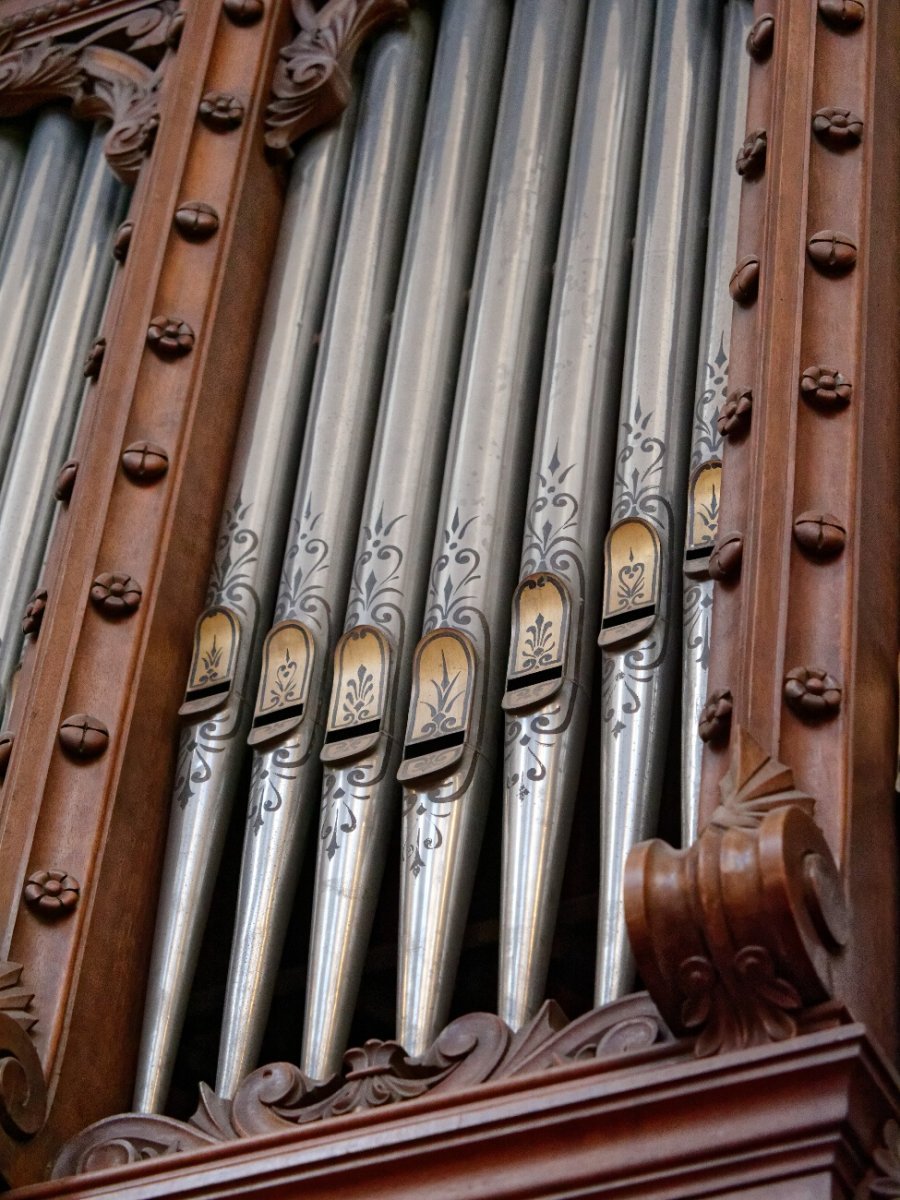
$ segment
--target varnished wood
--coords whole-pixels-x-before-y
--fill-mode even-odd
[[[173,1197],[195,1200],[222,1195],[333,1200],[437,1196],[444,1200],[467,1197],[594,1197],[684,1200],[705,1196],[759,1200],[848,1200],[873,1166],[872,1157],[895,1110],[897,1078],[868,1041],[862,1026],[851,1023],[810,1031],[789,1042],[698,1062],[684,1043],[661,1045],[626,1058],[564,1065],[546,1075],[530,1075],[486,1084],[476,1091],[430,1095],[395,1108],[379,1108],[251,1142],[233,1142],[85,1176],[70,1177],[12,1193],[17,1200],[60,1200],[64,1197],[128,1200]],[[842,1020],[835,1011],[819,1017]]]
[[[166,71],[158,144],[141,176],[132,207],[135,230],[121,279],[103,368],[81,432],[78,477],[58,537],[47,611],[14,719],[20,724],[5,784],[0,877],[3,949],[21,954],[39,1018],[33,1034],[51,1085],[51,1112],[46,1128],[8,1168],[11,1180],[40,1176],[56,1145],[93,1113],[127,1107],[142,999],[175,738],[177,697],[184,680],[192,619],[200,606],[283,192],[283,179],[263,154],[262,113],[267,97],[256,81],[268,72],[287,28],[283,7],[274,5],[263,22],[246,29],[224,19],[216,5],[195,5],[190,8],[179,51]],[[47,863],[62,866],[82,882],[81,902],[67,919],[48,925],[19,903],[24,877]],[[68,713],[96,714],[110,730],[110,748],[92,763],[74,762],[62,753],[56,731]],[[142,604],[126,621],[110,621],[88,601],[92,581],[102,571],[125,571],[141,582]],[[192,353],[174,364],[158,357],[145,344],[151,319],[160,312],[187,320],[197,335]],[[140,438],[166,445],[169,473],[153,486],[136,485],[119,467],[122,448]],[[223,135],[195,123],[201,97],[212,88],[246,95],[246,118],[239,129]],[[186,241],[171,225],[178,201],[197,198],[215,204],[223,219],[217,238],[202,245]]]

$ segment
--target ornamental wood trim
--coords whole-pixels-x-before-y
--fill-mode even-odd
[[[179,51],[167,69],[157,143],[140,176],[130,214],[135,230],[104,329],[106,354],[82,423],[76,484],[57,526],[46,581],[49,596],[40,636],[28,655],[12,721],[16,737],[4,787],[0,837],[0,958],[20,963],[39,1018],[31,1033],[49,1083],[50,1107],[46,1127],[30,1143],[5,1147],[0,1167],[12,1182],[40,1178],[59,1144],[92,1117],[128,1107],[173,765],[178,698],[186,671],[193,617],[202,600],[283,194],[283,178],[264,156],[263,115],[275,54],[289,33],[285,4],[268,4],[259,23],[243,27],[226,19],[217,3],[190,5]],[[80,901],[64,918],[50,922],[22,903],[23,882],[33,871],[50,865],[80,880]],[[114,621],[89,600],[92,583],[103,572],[126,572],[142,585],[141,603],[128,617]],[[65,753],[57,729],[73,713],[94,715],[109,731],[108,748],[89,761]],[[138,440],[160,444],[168,453],[169,471],[152,485],[137,483],[119,465],[123,449]],[[187,240],[172,224],[178,202],[195,199],[212,204],[221,218],[217,234],[204,243]],[[194,334],[189,354],[169,359],[148,344],[148,332],[157,314],[185,322]],[[223,133],[196,119],[203,96],[212,91],[238,97],[244,110],[240,126]]]
[[[490,1081],[476,1090],[426,1095],[396,1108],[375,1109],[251,1141],[235,1141],[13,1191],[9,1200],[106,1200],[161,1200],[165,1197],[198,1200],[226,1195],[317,1200],[405,1200],[434,1194],[444,1200],[463,1200],[475,1195],[501,1198],[589,1196],[649,1200],[684,1200],[707,1196],[768,1200],[823,1200],[852,1195],[858,1183],[869,1176],[887,1124],[896,1114],[896,1077],[868,1042],[859,1024],[808,1032],[790,1042],[698,1062],[681,1042],[659,1045],[628,1058],[565,1064],[546,1074]]]

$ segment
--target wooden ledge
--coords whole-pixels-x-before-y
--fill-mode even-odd
[[[66,1197],[136,1200],[176,1196],[187,1200],[246,1195],[317,1200],[439,1197],[443,1200],[471,1200],[474,1179],[482,1197],[594,1196],[670,1200],[708,1196],[803,1200],[868,1194],[865,1181],[887,1125],[900,1109],[900,1081],[868,1038],[864,1025],[846,1022],[774,1044],[698,1060],[689,1041],[662,1044],[628,1057],[563,1066],[546,1075],[502,1080],[465,1092],[435,1095],[254,1140],[227,1142],[192,1152],[18,1189],[9,1200],[61,1200]]]

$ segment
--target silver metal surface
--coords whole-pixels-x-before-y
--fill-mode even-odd
[[[6,228],[9,215],[14,203],[19,179],[26,153],[28,140],[26,127],[20,122],[0,122],[0,248]]]
[[[45,322],[20,411],[17,431],[0,495],[0,591],[0,703],[3,699],[20,654],[22,615],[29,596],[37,583],[54,511],[53,480],[67,452],[84,390],[83,360],[98,330],[113,263],[112,236],[124,213],[129,193],[110,172],[103,153],[104,128],[93,133],[75,198],[65,204],[71,215],[45,314]]]
[[[514,1029],[520,1028],[542,1003],[584,746],[599,614],[602,539],[605,532],[616,434],[641,144],[653,37],[653,0],[594,0],[589,11],[549,324],[520,568],[520,591],[516,592],[505,710],[504,807],[498,1013]],[[552,603],[559,595],[546,573],[565,587],[569,603],[565,610]],[[533,598],[549,590],[552,605],[532,603]]]
[[[624,923],[622,889],[625,857],[631,846],[654,832],[659,809],[678,666],[681,622],[681,554],[704,260],[704,222],[707,215],[715,113],[721,6],[704,0],[659,0],[635,242],[624,375],[608,548],[623,552],[606,570],[600,640],[602,649],[601,758],[601,857],[596,1002],[599,1006],[630,990],[634,969]],[[634,545],[614,539],[617,525],[621,528]],[[640,620],[622,622],[631,610]]]
[[[294,163],[234,460],[207,599],[210,605],[225,605],[241,623],[243,632],[231,688],[220,711],[190,720],[182,734],[134,1098],[136,1111],[157,1111],[164,1105],[230,812],[237,789],[253,704],[251,667],[255,667],[262,635],[271,617],[316,356],[353,133],[355,105],[346,111],[339,124],[305,142]]]
[[[0,479],[5,477],[22,399],[28,384],[34,352],[45,321],[47,303],[70,213],[87,142],[87,131],[62,112],[47,109],[35,122],[13,207],[8,218],[8,230],[0,258],[0,312],[4,313],[0,329]]]
[[[395,775],[403,736],[410,679],[411,640],[421,628],[443,464],[466,314],[465,293],[471,281],[509,24],[509,0],[446,0],[444,7],[379,416],[344,627],[347,636],[332,683],[325,761],[301,1067],[310,1078],[325,1079],[337,1070],[346,1045],[388,849],[389,834],[400,803]],[[386,635],[387,656],[378,655],[378,639],[360,632],[376,628]],[[376,729],[361,743],[360,732],[370,729],[377,709]],[[372,700],[377,694],[386,697],[381,707]]]
[[[433,25],[425,11],[414,12],[408,28],[389,32],[376,41],[367,68],[332,280],[275,613],[275,624],[265,648],[251,740],[256,742],[217,1075],[218,1094],[231,1095],[256,1060],[269,1009],[309,821],[319,801],[321,773],[318,759],[330,682],[330,653],[347,597],[388,342],[389,320],[394,302],[422,128],[433,47]],[[303,692],[303,708],[266,708],[279,687],[289,690],[295,678]],[[265,717],[294,711],[286,727],[266,722]],[[285,621],[292,622],[290,640],[282,642]]]
[[[515,5],[435,541],[423,637],[415,653],[408,730],[398,778],[404,783],[397,1037],[410,1054],[422,1053],[445,1023],[489,804],[492,798],[508,628],[508,598],[518,567],[518,540],[526,494],[528,466],[577,77],[571,65],[578,61],[586,13],[583,1],[545,0]]]
[[[725,11],[721,78],[706,258],[706,271],[690,460],[691,481],[721,461],[722,443],[716,420],[727,394],[730,336],[733,304],[728,287],[730,273],[736,260],[741,182],[734,161],[745,135],[750,58],[744,43],[753,21],[753,0],[728,0]],[[719,493],[717,487],[708,499],[698,496],[696,511],[690,503],[685,543],[690,560],[686,556],[683,601],[682,699],[682,845],[690,845],[697,833],[702,743],[698,735],[698,719],[706,701],[714,581],[703,571],[718,530]],[[699,534],[692,538],[692,524]]]

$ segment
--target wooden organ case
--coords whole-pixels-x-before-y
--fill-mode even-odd
[[[719,38],[723,7],[743,8],[738,207],[727,287],[730,350],[715,382],[722,499],[685,453],[679,505],[719,504],[716,539],[687,534],[686,573],[715,579],[694,821],[677,850],[677,816],[659,839],[653,814],[618,849],[607,908],[624,903],[603,955],[619,955],[571,1021],[554,1002],[514,1001],[474,1014],[405,994],[398,1042],[367,1040],[317,1072],[315,1053],[251,1070],[254,1044],[224,1068],[189,1121],[132,1101],[136,1078],[151,1079],[144,1016],[182,720],[217,703],[209,654],[237,658],[258,633],[229,623],[229,589],[211,603],[206,590],[259,341],[288,185],[288,160],[347,111],[370,155],[392,154],[399,183],[383,195],[335,150],[398,263],[412,190],[376,106],[421,132],[429,73],[403,39],[442,63],[423,22],[449,27],[454,5],[393,0],[0,0],[0,120],[12,150],[0,149],[0,221],[28,210],[13,194],[41,135],[56,173],[69,169],[44,114],[79,129],[82,196],[93,152],[122,184],[107,199],[112,268],[95,279],[84,392],[69,455],[56,444],[53,528],[25,615],[21,657],[0,746],[0,1180],[22,1197],[403,1196],[900,1197],[896,796],[900,592],[900,16],[898,0],[674,0],[606,6],[645,34],[684,22],[695,126],[678,127],[673,109],[644,146],[643,179],[679,143],[687,162],[701,122],[712,154],[717,67],[691,39]],[[336,674],[363,672],[363,641],[380,656],[383,690],[356,724],[322,717],[324,766],[368,752],[400,684],[386,673],[404,655],[406,695],[452,677],[465,692],[463,719],[404,717],[387,764],[423,812],[449,794],[441,770],[482,781],[463,799],[474,813],[487,792],[479,737],[500,741],[501,700],[518,738],[533,707],[576,686],[582,634],[606,656],[663,617],[685,536],[657,532],[651,509],[625,506],[612,473],[613,436],[599,493],[617,498],[594,532],[591,574],[580,595],[561,557],[537,556],[517,587],[513,561],[501,604],[524,631],[497,686],[482,691],[488,651],[450,600],[403,644],[375,612],[328,628]],[[482,37],[485,80],[503,72],[488,43],[508,36],[570,64],[573,86],[522,74],[541,102],[499,110],[543,165],[591,106],[575,96],[584,27],[604,0],[516,0]],[[550,271],[564,198],[547,166],[550,217],[530,208],[525,235],[537,249],[521,294],[514,372],[448,317],[448,370],[471,373],[469,412],[490,364],[496,390],[539,373],[550,304]],[[472,312],[491,281],[490,238],[507,220],[499,200],[493,230],[461,229],[448,270]],[[244,744],[300,719],[320,683],[299,684],[293,708],[255,698],[259,669],[248,685]],[[266,653],[321,660],[317,636],[302,608],[277,610]],[[10,354],[37,336],[12,301],[33,286],[26,251],[3,291]],[[316,271],[314,238],[352,246],[324,184],[305,263]],[[445,546],[472,559],[448,466]],[[491,433],[519,453],[535,428],[536,382],[531,407]],[[623,356],[650,353],[624,343],[628,289],[619,288],[619,352],[611,351],[616,427]],[[488,205],[502,173],[486,139],[471,191]],[[556,649],[535,616],[539,588],[572,635]],[[371,361],[403,377],[361,310],[351,340],[372,336]],[[375,304],[397,284],[373,266],[353,284]],[[527,479],[499,524],[519,547]],[[406,880],[428,878],[433,862],[411,834]],[[377,403],[356,390],[350,418],[372,434]],[[424,934],[405,908],[401,976]],[[459,418],[448,443],[460,460],[480,441]],[[606,537],[606,573],[630,584],[621,610],[600,583]],[[693,396],[700,305],[684,337]],[[639,438],[670,438],[649,427],[647,394],[633,417]],[[615,185],[637,205],[638,155]],[[75,188],[76,168],[44,204],[64,209]],[[55,252],[35,222],[29,254],[36,261]],[[4,389],[25,392],[0,342]],[[502,533],[478,546],[493,565],[505,556]],[[700,284],[680,259],[671,295]],[[432,947],[434,961],[459,955],[454,935]],[[496,112],[499,83],[469,101]],[[210,906],[184,886],[175,909]],[[449,881],[433,905],[479,883]],[[363,496],[346,524],[352,553]],[[631,230],[612,223],[606,233],[630,245]],[[542,486],[565,469],[554,451]],[[653,87],[647,57],[637,91]]]

